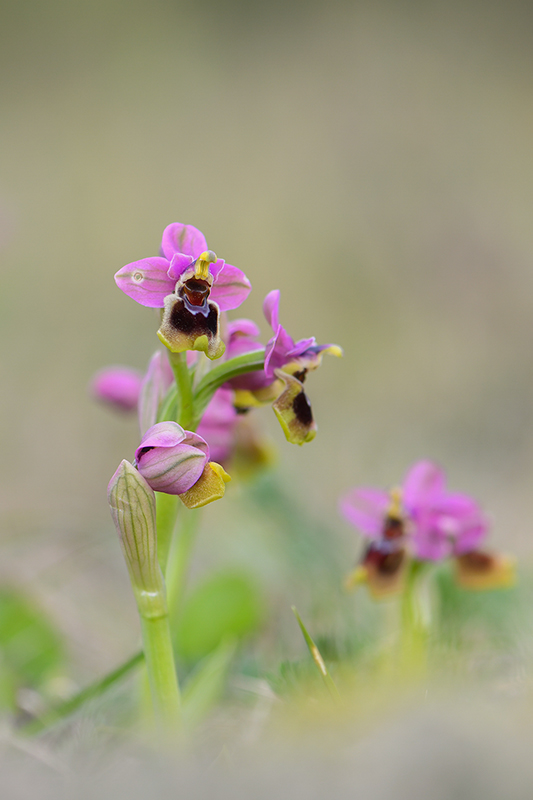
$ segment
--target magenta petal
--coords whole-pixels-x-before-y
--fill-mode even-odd
[[[231,454],[234,442],[235,426],[238,418],[237,413],[233,405],[233,392],[225,388],[220,388],[215,393],[206,409],[197,430],[208,442],[212,460],[221,463],[227,461]]]
[[[440,514],[455,519],[459,524],[474,517],[482,517],[482,513],[478,504],[473,498],[468,495],[460,493],[446,493],[443,497],[438,499],[435,505],[435,509]]]
[[[225,263],[226,263],[224,259],[218,259],[214,262],[210,263],[209,267],[209,271],[215,282],[217,281],[220,272],[224,269]]]
[[[415,557],[420,560],[437,561],[445,559],[451,555],[453,542],[435,519],[434,524],[430,524],[418,525],[415,521],[411,540]]]
[[[91,391],[94,397],[124,411],[131,411],[137,408],[143,377],[139,371],[125,366],[112,366],[100,370],[93,378],[91,385]]]
[[[174,422],[170,421],[158,423],[148,429],[135,453],[136,460],[141,450],[148,447],[155,448],[171,448],[185,440],[187,433],[181,426]]]
[[[186,435],[183,441],[184,444],[194,447],[203,452],[208,460],[210,456],[209,446],[206,440],[200,435],[194,432],[186,431],[185,432]]]
[[[460,555],[480,548],[486,538],[488,531],[488,522],[482,515],[463,523],[460,531],[457,536],[454,548],[454,554]]]
[[[279,312],[280,290],[273,290],[267,294],[263,303],[263,311],[267,321],[274,331],[276,331],[279,325]]]
[[[443,470],[433,463],[429,461],[419,461],[408,472],[403,482],[403,503],[405,507],[410,513],[414,513],[418,507],[427,505],[438,501],[445,491],[445,476]]]
[[[243,272],[239,269],[229,264],[225,263],[223,267],[216,276],[213,287],[211,291],[211,299],[218,304],[221,311],[228,311],[236,308],[243,303],[251,290],[251,284]]]
[[[292,359],[304,354],[312,348],[316,347],[316,340],[314,336],[310,338],[301,340],[293,344],[293,346],[289,349],[287,351],[286,355],[288,359]]]
[[[137,465],[139,471],[154,491],[159,491],[171,494],[181,494],[193,486],[200,477],[204,469],[207,459],[204,453],[196,447],[181,443],[171,447],[156,447],[142,453]]]
[[[283,366],[292,360],[288,355],[294,347],[294,342],[283,326],[279,325],[273,338],[267,344],[265,348],[265,353],[264,368],[265,374],[269,379],[273,379],[275,370],[278,369],[283,369]]]
[[[340,500],[340,510],[346,520],[356,527],[369,538],[377,538],[382,534],[384,520],[390,503],[389,494],[382,490],[372,488],[362,487],[353,490]]]
[[[259,337],[260,333],[259,327],[251,320],[243,318],[231,321],[228,323],[227,332],[231,343],[231,337]]]
[[[180,253],[191,256],[195,259],[203,252],[207,250],[207,243],[205,237],[199,230],[192,226],[179,223],[172,223],[166,227],[163,233],[161,246],[161,250],[164,256],[170,261],[175,253]]]
[[[174,290],[175,282],[168,278],[169,261],[160,257],[151,257],[127,264],[115,274],[115,280],[119,288],[131,298],[143,306],[159,308],[164,307],[164,298]]]
[[[193,256],[177,253],[172,257],[168,271],[168,277],[175,283],[181,276],[191,265],[194,261]]]

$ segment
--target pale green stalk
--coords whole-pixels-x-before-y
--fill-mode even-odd
[[[177,618],[186,588],[186,580],[194,544],[199,525],[200,517],[199,509],[191,510],[183,508],[178,533],[174,538],[167,567],[166,578],[168,602],[171,624]]]
[[[169,555],[172,546],[180,502],[178,495],[171,495],[160,492],[156,492],[157,546],[159,562],[163,573],[165,575]]]
[[[169,352],[169,359],[175,378],[178,390],[178,394],[180,399],[180,409],[178,422],[185,430],[191,430],[194,418],[194,409],[192,385],[191,375],[188,365],[187,367],[186,352],[176,353]]]
[[[427,667],[427,654],[429,631],[431,616],[430,600],[427,591],[425,563],[413,560],[409,565],[405,586],[401,601],[400,663],[405,672],[413,676],[424,673]]]

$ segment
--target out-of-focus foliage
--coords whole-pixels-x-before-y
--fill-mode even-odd
[[[241,639],[255,632],[261,623],[265,611],[262,596],[251,576],[232,571],[220,573],[210,577],[197,586],[191,593],[184,607],[177,630],[176,644],[179,656],[186,661],[196,661],[211,652],[225,639]]]
[[[16,590],[3,587],[0,590],[0,652],[2,679],[2,699],[7,702],[14,699],[12,692],[5,692],[6,686],[12,690],[23,687],[40,688],[64,665],[65,654],[63,642],[57,631],[45,613]]]

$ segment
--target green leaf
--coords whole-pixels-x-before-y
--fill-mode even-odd
[[[54,674],[63,663],[65,656],[63,644],[59,635],[44,613],[17,591],[6,588],[0,588],[0,656],[3,666],[13,671],[18,683],[36,687],[41,685]]]
[[[195,727],[210,711],[217,703],[224,689],[230,665],[236,649],[236,640],[223,640],[213,652],[201,661],[187,681],[182,696],[182,703],[183,719],[187,728]]]
[[[295,606],[291,606],[292,610],[296,618],[309,650],[311,656],[324,682],[334,699],[339,699],[339,693],[337,687],[328,671],[323,659],[318,648],[307,630]]]
[[[264,615],[264,608],[262,598],[257,589],[254,580],[249,576],[239,572],[231,571],[212,576],[195,588],[186,602],[177,627],[176,645],[178,654],[183,660],[193,662],[213,651],[224,639],[241,639],[255,632],[261,623]]]

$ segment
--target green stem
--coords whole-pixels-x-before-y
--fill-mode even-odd
[[[168,613],[163,616],[141,616],[141,625],[144,653],[154,708],[158,720],[164,728],[175,730],[179,727],[181,720],[180,696],[175,667],[168,620]]]
[[[200,517],[199,509],[189,510],[184,508],[181,518],[181,524],[177,535],[173,541],[166,574],[167,592],[169,612],[172,626],[174,621],[178,616],[186,585],[186,579],[191,559],[192,551],[199,525]]]
[[[166,567],[176,525],[176,521],[180,504],[178,495],[171,495],[159,492],[156,492],[157,545],[158,551],[158,557],[162,572],[165,574]]]
[[[425,672],[427,664],[427,651],[430,616],[429,598],[424,594],[424,580],[426,576],[426,564],[413,560],[408,567],[408,572],[401,602],[401,628],[400,661],[407,672],[416,673]]]
[[[191,425],[193,424],[194,412],[192,385],[191,375],[186,360],[186,353],[175,353],[169,352],[169,359],[175,378],[178,389],[178,393],[180,400],[180,411],[178,423],[187,430],[191,430]]]

